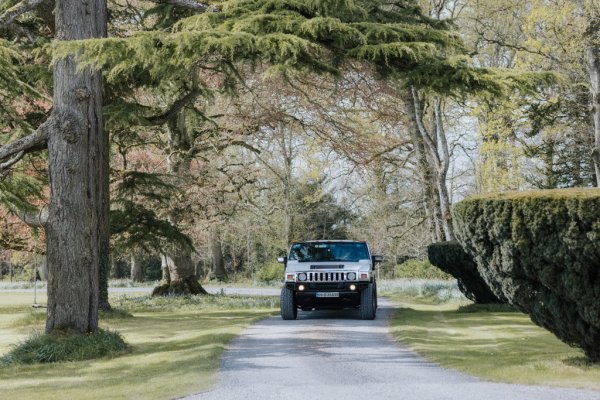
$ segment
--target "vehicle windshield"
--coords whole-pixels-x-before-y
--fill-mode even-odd
[[[295,260],[301,262],[339,261],[352,262],[369,259],[369,255],[366,243],[354,242],[314,242],[312,243],[297,243],[293,244],[290,251],[289,260]]]

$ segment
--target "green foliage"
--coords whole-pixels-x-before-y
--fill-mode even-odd
[[[427,249],[430,263],[446,273],[451,275],[457,279],[459,288],[466,297],[476,303],[499,303],[501,301],[489,288],[477,270],[477,266],[472,257],[467,253],[463,249],[459,243],[455,241],[449,241],[431,244]]]
[[[265,282],[282,281],[284,274],[284,269],[283,265],[276,262],[264,264],[261,268],[257,270],[255,276],[259,281]]]
[[[127,249],[140,249],[150,252],[169,244],[177,244],[184,247],[193,247],[191,240],[166,218],[161,218],[157,212],[167,207],[172,199],[179,193],[179,189],[165,181],[167,177],[160,174],[156,174],[133,171],[128,171],[123,174],[115,189],[110,216],[111,235],[114,247],[122,253]]]
[[[100,329],[92,333],[84,334],[69,332],[60,332],[50,335],[34,333],[27,339],[15,347],[6,355],[0,359],[0,364],[21,364],[48,363],[85,360],[120,354],[130,349],[119,333]]]
[[[473,256],[479,267],[479,271],[495,294],[506,297],[509,302],[530,315],[534,322],[549,330],[566,343],[582,348],[590,359],[600,361],[600,254],[598,248],[598,241],[600,237],[600,189],[566,189],[557,190],[522,192],[511,192],[470,198],[457,204],[453,211],[457,237],[463,248]]]
[[[296,183],[294,189],[294,200],[296,203],[296,213],[293,217],[292,234],[291,240],[295,241],[321,239],[337,239],[339,240],[348,239],[347,227],[353,218],[352,212],[337,202],[332,193],[326,192],[322,181],[318,180],[304,183],[300,182]]]
[[[31,203],[39,203],[43,198],[43,190],[46,183],[47,179],[30,173],[25,173],[21,170],[17,170],[12,172],[9,176],[0,179],[0,204],[4,205],[9,210],[14,213],[32,211],[38,210]],[[17,249],[21,246],[15,243],[15,246],[5,243],[7,248]],[[7,237],[13,236],[8,233]]]
[[[168,30],[142,31],[128,37],[55,43],[54,58],[76,53],[81,61],[103,70],[109,83],[128,81],[153,85],[167,91],[173,91],[173,82],[179,83],[175,87],[191,82],[198,88],[211,92],[210,84],[203,81],[197,73],[207,68],[219,73],[224,79],[220,89],[232,88],[237,76],[235,69],[242,64],[253,65],[266,63],[269,68],[267,74],[289,76],[299,72],[339,74],[345,60],[353,60],[372,63],[384,77],[392,75],[424,89],[428,88],[440,93],[454,94],[483,91],[496,95],[507,89],[518,88],[528,90],[555,80],[552,74],[522,74],[477,68],[472,64],[459,36],[448,23],[434,20],[423,15],[415,1],[399,1],[392,5],[381,0],[342,1],[332,0],[316,1],[310,0],[233,0],[220,3],[217,12],[200,13],[181,19]]]
[[[32,99],[44,97],[34,86],[39,78],[35,76],[29,76],[32,74],[37,74],[35,67],[27,66],[27,52],[20,48],[15,44],[1,38],[0,39],[0,126],[10,126],[15,129],[12,133],[23,134],[22,129],[30,129],[31,127],[26,118],[23,118],[23,111],[18,112],[16,99]]]
[[[412,279],[436,279],[447,280],[453,277],[437,268],[428,261],[427,260],[411,259],[395,267],[396,277],[401,279],[405,278]]]

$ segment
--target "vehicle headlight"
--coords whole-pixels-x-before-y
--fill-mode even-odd
[[[357,276],[355,272],[349,272],[347,275],[347,279],[350,280],[356,280],[356,278]]]
[[[307,279],[307,274],[305,273],[299,273],[297,276],[298,281],[306,281]]]

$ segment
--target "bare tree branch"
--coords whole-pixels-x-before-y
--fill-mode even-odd
[[[30,11],[34,9],[46,0],[22,0],[22,1],[0,14],[0,29],[4,29],[10,25],[19,17],[23,14]]]
[[[195,89],[190,92],[181,98],[174,102],[170,109],[164,113],[160,115],[148,118],[149,124],[156,126],[160,125],[164,125],[168,121],[177,115],[178,112],[185,107],[190,104],[199,96],[200,92],[196,89]]]

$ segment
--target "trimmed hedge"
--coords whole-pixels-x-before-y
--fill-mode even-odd
[[[501,303],[505,302],[492,292],[477,270],[477,265],[469,254],[464,251],[460,244],[456,241],[443,242],[435,243],[428,246],[428,255],[430,263],[457,279],[459,290],[469,299],[479,304],[496,303]]]
[[[458,203],[453,210],[457,238],[465,250],[473,256],[484,279],[496,295],[506,297],[509,302],[530,316],[534,322],[554,333],[559,339],[573,346],[581,347],[591,360],[600,362],[600,189],[566,189],[559,190],[520,192],[474,197]]]

